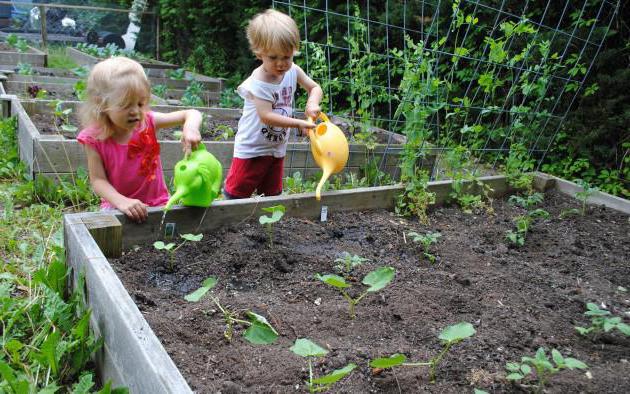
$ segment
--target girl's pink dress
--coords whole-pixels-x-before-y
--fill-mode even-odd
[[[99,127],[90,126],[81,131],[77,137],[78,142],[90,147],[98,152],[102,160],[107,179],[118,192],[126,197],[140,200],[149,206],[158,206],[166,204],[169,198],[169,194],[164,180],[162,166],[160,158],[160,147],[157,140],[153,115],[150,111],[145,117],[145,121],[136,128],[128,144],[120,144],[109,138],[105,140],[97,138],[100,131]],[[109,202],[103,199],[101,203],[101,209],[107,209],[114,208]]]

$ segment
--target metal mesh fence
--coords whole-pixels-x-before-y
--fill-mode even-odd
[[[298,24],[303,42],[297,61],[323,88],[325,96],[322,105],[325,111],[347,118],[353,125],[353,138],[360,142],[374,142],[374,130],[382,129],[404,135],[407,139],[406,154],[417,157],[416,166],[431,158],[430,177],[435,180],[446,176],[457,165],[473,173],[493,173],[512,149],[522,149],[536,160],[536,168],[541,165],[573,104],[580,95],[592,93],[593,86],[585,86],[585,82],[619,7],[619,1],[511,1],[505,0],[399,1],[296,1],[273,1],[273,7],[292,16]],[[394,143],[391,133],[381,154],[374,159],[381,170]]]

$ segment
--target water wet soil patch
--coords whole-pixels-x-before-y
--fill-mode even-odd
[[[510,247],[505,238],[506,231],[514,228],[512,218],[525,212],[503,201],[494,201],[494,214],[467,214],[454,207],[433,209],[428,226],[386,211],[338,212],[332,210],[327,223],[297,218],[284,218],[273,227],[273,248],[264,229],[257,221],[261,212],[253,212],[251,219],[204,235],[202,242],[186,244],[175,252],[173,272],[169,270],[167,255],[150,244],[137,246],[112,263],[128,291],[194,391],[202,393],[227,392],[304,393],[308,372],[305,361],[288,349],[299,338],[309,338],[330,352],[314,364],[314,373],[319,376],[352,363],[359,365],[349,376],[333,387],[333,392],[425,392],[460,393],[479,388],[492,392],[525,392],[533,389],[506,382],[505,363],[533,355],[539,347],[556,348],[564,355],[579,359],[590,366],[588,377],[583,371],[562,371],[548,383],[548,392],[598,392],[621,393],[630,391],[630,340],[618,333],[585,338],[576,333],[574,325],[588,326],[589,320],[584,314],[586,302],[595,302],[628,321],[630,279],[630,226],[628,216],[600,207],[590,207],[586,216],[558,217],[564,210],[580,207],[578,202],[550,191],[541,206],[551,214],[548,220],[536,220],[523,248]],[[355,268],[349,280],[353,289],[362,289],[361,278],[379,266],[391,266],[397,271],[393,282],[381,291],[365,297],[356,307],[356,319],[349,318],[347,303],[337,291],[314,278],[315,273],[334,273],[335,260],[345,252],[370,260]],[[219,279],[212,293],[225,306],[238,313],[250,310],[266,317],[281,335],[273,345],[256,347],[243,339],[241,326],[230,343],[223,336],[225,326],[220,312],[207,296],[197,303],[185,302],[184,296],[198,288],[204,279],[212,275]],[[368,368],[368,360],[403,352],[410,361],[426,361],[442,349],[437,336],[444,327],[459,322],[473,323],[477,333],[448,352],[438,370],[436,383],[431,385],[426,367],[376,371]],[[433,265],[423,255],[422,247],[407,234],[411,231],[422,234],[429,231],[442,233],[438,243],[430,247],[437,260]]]

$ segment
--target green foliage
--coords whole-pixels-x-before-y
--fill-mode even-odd
[[[459,343],[477,333],[472,324],[466,322],[462,322],[447,327],[440,333],[438,337],[441,341],[443,346],[442,350],[437,355],[426,362],[416,362],[408,363],[406,357],[402,354],[395,354],[391,356],[374,359],[369,363],[372,368],[393,368],[399,366],[409,366],[413,367],[426,366],[430,367],[430,379],[431,383],[435,383],[436,377],[436,370],[446,353],[450,350],[452,346]]]
[[[349,303],[349,315],[353,320],[355,316],[355,307],[367,294],[379,291],[389,284],[393,280],[395,273],[395,269],[391,267],[381,267],[367,274],[362,281],[364,285],[369,286],[364,292],[360,293],[358,297],[354,298],[347,293],[346,289],[351,286],[344,278],[337,275],[331,274],[324,275],[316,274],[315,278],[332,287],[336,288]]]
[[[199,242],[203,238],[203,234],[181,234],[180,237],[184,240],[177,246],[176,243],[170,242],[171,243],[166,243],[162,241],[156,241],[152,244],[156,250],[165,250],[168,255],[168,268],[170,272],[174,272],[175,256],[175,252],[184,245],[187,241],[194,242]]]
[[[518,247],[522,247],[525,243],[526,237],[530,229],[532,223],[535,218],[541,218],[546,219],[549,217],[549,213],[542,209],[537,209],[530,211],[526,214],[517,216],[513,219],[516,227],[516,231],[512,230],[508,230],[506,233],[506,238],[513,244]]]
[[[221,91],[219,102],[219,107],[226,108],[242,108],[244,101],[237,92],[233,89],[226,88]]]
[[[227,141],[233,139],[236,133],[230,126],[221,124],[216,126],[214,132],[217,136],[215,138],[216,141],[222,141],[220,140]]]
[[[356,368],[356,364],[351,363],[343,368],[335,370],[328,374],[320,377],[314,377],[313,370],[312,359],[316,357],[323,357],[329,352],[311,340],[304,338],[298,338],[290,349],[294,353],[307,359],[309,370],[309,380],[305,383],[309,389],[309,393],[313,393],[327,391],[332,385],[348,375]]]
[[[203,92],[203,86],[199,81],[191,80],[180,100],[183,106],[202,107],[206,104],[202,98]]]
[[[282,204],[263,208],[262,207],[262,211],[266,212],[271,213],[271,216],[261,215],[259,218],[259,223],[265,227],[269,237],[269,246],[273,248],[273,225],[279,221],[284,215],[286,208]]]
[[[588,182],[580,179],[576,179],[575,182],[583,189],[580,191],[575,193],[576,198],[581,202],[581,215],[585,217],[586,213],[587,201],[593,194],[599,190],[597,187],[591,187]]]
[[[178,80],[182,80],[186,79],[186,72],[185,68],[177,68],[179,69],[171,70],[172,69],[167,70],[165,74],[166,74],[167,78]]]
[[[118,48],[115,44],[111,43],[108,44],[103,47],[100,47],[94,44],[78,43],[75,48],[80,51],[92,56],[94,56],[101,59],[105,59],[116,56],[122,56],[130,58],[139,61],[145,60],[148,58],[135,50],[122,49]]]
[[[519,381],[523,380],[529,376],[534,376],[537,380],[537,392],[542,393],[545,385],[552,376],[564,369],[588,369],[587,365],[581,361],[574,358],[564,357],[557,349],[552,349],[551,354],[552,358],[550,361],[547,355],[545,349],[541,347],[537,351],[535,357],[522,357],[520,363],[514,362],[507,363],[505,367],[508,372],[506,379],[515,381]]]
[[[17,120],[15,117],[0,119],[0,180],[26,180],[25,168],[24,164],[20,161],[17,140]]]
[[[533,180],[534,177],[532,171],[534,168],[534,162],[528,154],[527,150],[523,144],[516,143],[511,145],[509,153],[504,167],[504,171],[509,185],[518,190],[525,190],[528,194],[532,194]]]
[[[432,263],[434,263],[437,257],[430,252],[430,245],[437,243],[439,238],[441,237],[441,233],[437,232],[428,232],[425,234],[421,234],[414,232],[409,232],[408,234],[412,239],[415,243],[421,243],[423,247],[423,253],[426,258]]]
[[[29,63],[18,63],[18,68],[17,73],[20,75],[32,75],[33,73],[33,68],[31,64]]]
[[[166,98],[168,88],[166,85],[160,84],[156,84],[151,87],[152,94],[153,94],[161,98]]]
[[[334,266],[335,270],[345,277],[349,277],[353,269],[358,266],[370,261],[369,259],[361,257],[357,255],[353,255],[347,252],[343,252],[341,256],[333,261],[338,264]]]
[[[397,198],[395,210],[396,213],[403,216],[417,216],[422,223],[427,224],[428,220],[427,210],[428,206],[435,203],[435,193],[428,191],[428,182],[429,178],[427,172],[416,168],[412,175],[404,175],[401,179],[405,186],[404,190]]]
[[[220,310],[226,323],[226,328],[224,332],[224,337],[230,342],[233,337],[234,325],[239,324],[249,327],[243,332],[243,337],[249,342],[253,344],[271,344],[277,339],[278,333],[268,321],[265,317],[250,311],[245,313],[248,320],[239,319],[238,314],[221,305],[217,297],[210,294],[209,296],[213,302]],[[187,302],[198,302],[217,284],[218,280],[216,277],[212,276],[204,280],[200,288],[189,294],[184,297]]]
[[[28,52],[29,48],[28,43],[26,40],[21,37],[18,36],[14,33],[9,33],[6,37],[6,43],[20,52]]]
[[[609,332],[615,329],[617,330],[626,336],[630,336],[630,325],[623,323],[622,318],[617,316],[613,316],[610,311],[604,309],[600,309],[596,303],[586,303],[587,312],[583,313],[587,316],[591,317],[591,326],[586,328],[577,326],[575,327],[579,334],[586,336],[591,333],[596,334],[602,332]]]
[[[542,202],[544,198],[544,194],[537,192],[533,193],[525,196],[513,195],[509,197],[508,202],[511,204],[519,206],[526,209],[529,209],[538,204]]]

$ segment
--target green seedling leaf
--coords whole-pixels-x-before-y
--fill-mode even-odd
[[[370,287],[366,290],[369,292],[376,292],[380,290],[386,286],[391,282],[393,278],[396,270],[392,267],[382,267],[378,269],[367,274],[363,279],[362,283]]]
[[[506,376],[507,381],[508,380],[520,380],[524,378],[524,375],[522,375],[518,373],[511,373]]]
[[[487,391],[475,388],[474,390],[474,394],[488,394],[488,392]],[[475,19],[477,19],[476,17]]]
[[[278,338],[278,334],[265,317],[262,316],[248,310],[247,314],[252,325],[247,329],[243,335],[245,339],[254,344],[271,344]]]
[[[160,250],[171,250],[175,245],[175,243],[170,243],[166,244],[162,241],[155,241],[153,245],[155,249]]]
[[[337,275],[332,274],[328,274],[324,275],[316,274],[315,277],[321,281],[334,287],[340,289],[350,287],[350,285],[346,283],[345,279]]]
[[[259,222],[263,225],[278,222],[283,216],[285,212],[285,208],[282,204],[270,207],[262,208],[263,211],[272,213],[271,217],[262,214],[259,218]]]
[[[564,365],[568,368],[572,370],[575,369],[586,369],[589,367],[585,363],[581,361],[574,358],[572,358],[566,357],[568,358],[564,358]]]
[[[564,364],[565,361],[564,358],[558,350],[554,349],[552,349],[552,358],[555,363],[559,366]]]
[[[305,338],[301,338],[296,340],[294,344],[290,349],[292,351],[296,354],[303,357],[318,357],[326,355],[329,352],[315,343]]]
[[[609,311],[601,309],[596,304],[592,303],[587,303],[587,307],[588,311],[584,313],[586,314],[584,315],[591,316],[606,316],[611,314]]]
[[[335,370],[328,374],[317,378],[313,378],[312,381],[313,384],[326,385],[330,385],[335,383],[346,376],[350,373],[357,367],[356,364],[350,363],[346,367],[339,369]]]
[[[510,372],[516,372],[520,371],[520,364],[511,362],[510,362],[506,364],[505,368]]]
[[[216,277],[212,276],[204,280],[201,287],[193,292],[184,297],[186,301],[193,302],[197,302],[211,289],[215,286],[218,281]]]
[[[189,241],[196,242],[200,241],[203,237],[203,234],[182,234],[181,237],[182,238]]]
[[[407,359],[405,355],[397,353],[388,357],[379,358],[375,359],[370,362],[370,367],[375,368],[391,368],[403,364]]]
[[[458,342],[466,338],[470,337],[476,333],[476,331],[472,325],[467,322],[462,322],[446,327],[440,334],[438,338],[447,343],[452,342]]]

